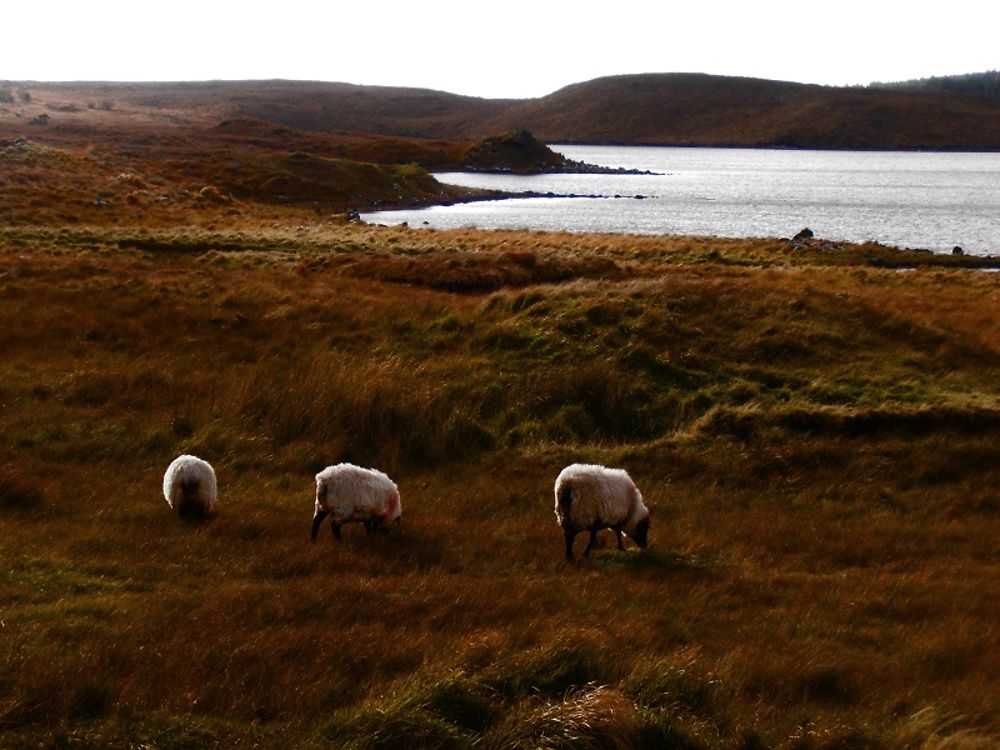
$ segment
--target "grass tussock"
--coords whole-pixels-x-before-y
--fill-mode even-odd
[[[525,707],[508,718],[504,726],[497,728],[491,747],[499,748],[566,750],[580,748],[587,750],[625,750],[636,747],[639,734],[638,725],[633,708],[618,691],[603,687],[595,687],[569,694],[560,701],[533,707]]]
[[[580,661],[581,653],[572,649],[544,649],[525,660],[498,665],[479,673],[455,672],[430,681],[403,682],[390,693],[378,696],[361,709],[341,710],[322,730],[321,737],[340,746],[355,748],[428,747],[551,748],[705,748],[697,736],[696,722],[674,705],[666,706],[659,695],[646,694],[649,703],[619,690],[583,678],[592,674],[596,655],[592,652]],[[551,676],[544,671],[549,666],[556,668]]]
[[[352,272],[360,277],[420,285],[453,292],[483,292],[506,288],[567,281],[576,278],[621,278],[622,270],[613,260],[600,258],[587,259],[581,258],[551,257],[528,251],[509,251],[494,254],[456,256],[424,254],[417,258],[390,256],[365,258],[354,263],[351,268]]]
[[[457,427],[450,410],[419,364],[393,358],[375,362],[324,354],[313,358],[264,367],[233,384],[233,390],[222,397],[221,410],[243,416],[250,430],[264,432],[280,445],[287,445],[308,436],[316,445],[328,446],[331,453],[356,462],[393,467],[441,459],[463,449],[461,435],[451,434]],[[278,383],[270,376],[276,369],[283,373]]]
[[[0,466],[0,512],[7,513],[36,513],[44,510],[46,506],[45,489],[38,477],[26,476],[16,465],[10,464]]]
[[[594,748],[979,748],[995,743],[997,605],[998,367],[995,276],[940,266],[903,274],[868,266],[866,247],[813,255],[772,242],[460,232],[284,225],[211,229],[8,226],[0,232],[0,533],[0,727],[8,746]],[[651,547],[617,551],[612,532],[602,532],[590,558],[567,566],[552,509],[552,481],[573,460],[628,468],[652,511]],[[383,468],[401,485],[403,524],[370,539],[357,524],[308,544],[316,470],[342,459]],[[190,526],[173,517],[160,494],[162,471],[182,451],[212,461],[220,483],[219,515],[208,524]]]

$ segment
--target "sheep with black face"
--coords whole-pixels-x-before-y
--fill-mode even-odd
[[[181,455],[172,461],[166,470],[163,481],[163,494],[170,507],[184,520],[204,520],[214,515],[217,498],[217,480],[214,470],[210,464],[202,459],[192,455]]]
[[[590,531],[590,540],[583,554],[588,557],[600,529],[609,528],[616,534],[618,549],[624,550],[622,534],[626,534],[641,548],[647,547],[650,524],[650,514],[637,487],[626,471],[597,465],[573,464],[560,471],[554,486],[556,516],[564,532],[566,560],[573,561],[573,542],[577,533]]]

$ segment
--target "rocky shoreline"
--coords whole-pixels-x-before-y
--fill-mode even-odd
[[[602,194],[564,193],[532,191],[515,192],[494,190],[472,189],[468,193],[460,195],[453,194],[444,199],[425,202],[387,202],[383,204],[376,202],[368,208],[362,210],[352,209],[347,212],[347,220],[358,221],[363,213],[376,213],[385,211],[416,210],[439,206],[449,206],[470,203],[519,199],[603,199],[626,200],[646,200],[656,196],[641,194]]]

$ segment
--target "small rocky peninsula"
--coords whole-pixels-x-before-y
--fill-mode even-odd
[[[597,174],[656,174],[652,172],[600,166],[569,159],[553,150],[533,136],[528,130],[522,130],[486,137],[467,149],[462,160],[464,169],[471,171],[522,174],[526,175],[552,173]]]

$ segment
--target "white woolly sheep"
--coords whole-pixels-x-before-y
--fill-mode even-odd
[[[217,482],[215,472],[209,463],[192,455],[181,455],[172,461],[166,470],[163,481],[163,493],[166,500],[173,510],[182,518],[190,520],[202,520],[214,514],[217,497]]]
[[[590,531],[589,542],[583,554],[589,556],[599,529],[610,528],[616,533],[618,549],[623,550],[622,532],[626,533],[639,547],[646,548],[651,516],[636,486],[625,470],[607,468],[599,465],[573,464],[563,469],[557,477],[554,488],[556,516],[564,532],[566,547],[566,560],[573,562],[572,546],[576,535],[584,531]]]
[[[311,541],[315,542],[320,525],[327,516],[331,517],[332,531],[335,539],[341,539],[341,524],[362,521],[368,536],[392,522],[399,523],[401,512],[400,494],[397,486],[385,473],[372,469],[365,469],[349,463],[342,463],[334,466],[329,466],[316,475],[316,491],[315,510],[311,532]]]

